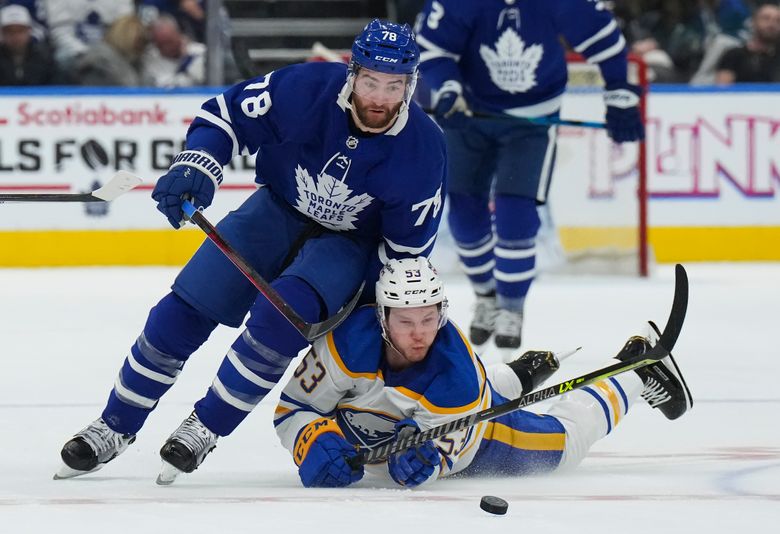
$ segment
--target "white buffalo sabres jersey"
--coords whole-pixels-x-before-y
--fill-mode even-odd
[[[442,133],[415,103],[403,110],[390,129],[382,134],[361,134],[350,122],[346,103],[349,96],[346,65],[332,63],[307,63],[286,67],[266,75],[240,83],[205,103],[188,131],[186,148],[206,150],[224,165],[239,153],[257,154],[256,181],[271,188],[277,196],[302,214],[331,230],[351,232],[384,240],[382,250],[391,258],[430,253],[441,217],[442,195],[445,190],[445,147]]]
[[[421,49],[421,85],[432,94],[419,95],[422,101],[426,101],[442,89],[459,83],[472,110],[488,112],[502,112],[517,116],[536,117],[552,114],[559,110],[567,79],[565,52],[560,40],[562,36],[575,51],[584,55],[590,63],[598,64],[606,83],[625,83],[627,78],[626,43],[614,19],[601,0],[427,0],[417,30],[417,41]]]
[[[371,448],[394,439],[394,424],[403,418],[414,418],[422,431],[485,409],[491,405],[491,391],[484,368],[461,332],[450,322],[440,329],[435,342],[426,359],[401,371],[392,371],[383,358],[384,343],[374,307],[368,306],[359,309],[334,331],[316,341],[284,389],[275,414],[275,428],[283,444],[292,454],[300,431],[310,423],[323,417],[335,419],[347,440],[356,445]],[[466,468],[474,458],[485,430],[486,422],[446,436],[434,441],[441,455],[440,476],[446,476]],[[386,474],[385,462],[375,469]]]

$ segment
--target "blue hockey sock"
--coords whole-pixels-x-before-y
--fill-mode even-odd
[[[308,345],[307,341],[264,297],[260,297],[254,305],[244,331],[234,342],[223,361],[214,380],[205,397],[195,404],[196,413],[207,428],[221,436],[229,435],[278,382],[293,359]],[[323,306],[319,297],[313,288],[300,278],[288,276],[275,280],[272,285],[290,306],[307,321],[314,322],[319,319]]]
[[[525,299],[535,274],[536,238],[540,225],[535,199],[506,195],[496,195],[495,200],[495,223],[498,240],[494,249],[497,302],[499,308],[522,312]]]
[[[188,358],[210,335],[217,323],[197,311],[173,293],[169,293],[151,310],[143,331],[132,347],[120,371],[103,412],[102,417],[113,430],[126,434],[136,434],[161,397],[170,389]]]
[[[495,289],[495,281],[493,277],[493,269],[495,264],[493,249],[496,242],[492,229],[491,215],[486,197],[452,193],[449,196],[449,211],[448,222],[452,233],[455,240],[461,268],[468,277],[477,293],[486,294]]]

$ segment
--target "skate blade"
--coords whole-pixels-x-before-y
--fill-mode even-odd
[[[161,469],[156,480],[156,484],[161,485],[171,485],[179,475],[183,472],[177,468],[163,460]]]
[[[57,472],[53,475],[53,480],[62,480],[72,478],[83,475],[95,472],[102,468],[104,464],[100,464],[95,468],[89,471],[76,470],[69,467],[63,463]]]

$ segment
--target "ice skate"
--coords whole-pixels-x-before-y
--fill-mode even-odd
[[[635,370],[644,383],[644,389],[641,396],[651,407],[659,409],[669,420],[677,419],[692,407],[693,401],[688,387],[671,353],[656,363]],[[647,338],[636,336],[631,337],[616,358],[622,360],[632,356],[643,354],[653,346],[659,338],[655,325],[650,323],[654,330]]]
[[[168,439],[160,450],[160,455],[163,461],[160,473],[157,478],[157,484],[164,485],[172,484],[178,475],[182,473],[190,473],[197,469],[206,457],[216,446],[218,435],[212,432],[204,426],[194,411]]]
[[[474,316],[470,326],[469,338],[474,345],[482,345],[486,343],[494,331],[497,311],[496,308],[496,298],[494,294],[492,295],[477,295]]]
[[[499,308],[495,321],[494,343],[498,349],[516,349],[520,347],[521,343],[521,336],[523,320],[523,313],[520,311],[513,311]]]
[[[61,454],[63,464],[59,470],[54,476],[55,480],[70,478],[97,471],[107,463],[126,450],[129,445],[135,441],[136,435],[122,434],[110,429],[102,418],[95,421],[79,432],[62,447]]]

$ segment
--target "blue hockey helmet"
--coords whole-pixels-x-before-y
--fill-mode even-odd
[[[386,21],[373,19],[355,39],[352,48],[352,63],[379,72],[391,74],[404,74],[415,75],[419,63],[420,53],[409,24],[401,25]]]

